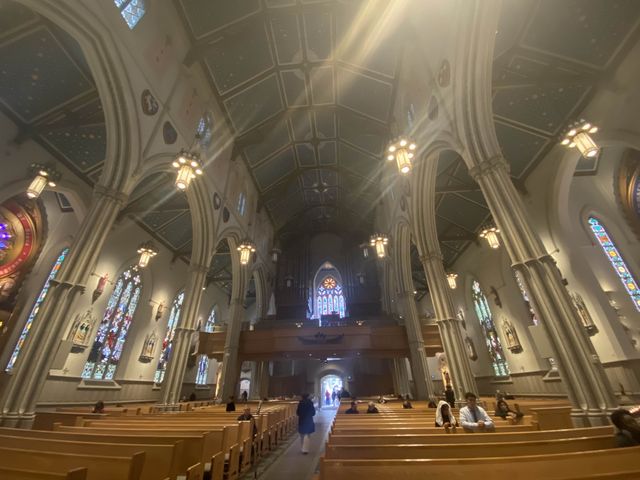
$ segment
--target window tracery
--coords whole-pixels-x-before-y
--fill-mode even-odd
[[[342,287],[333,276],[326,276],[317,288],[316,305],[316,316],[318,319],[322,315],[339,314],[340,318],[344,318],[346,316],[345,301]]]
[[[483,330],[485,336],[485,340],[491,359],[493,369],[496,376],[507,376],[510,374],[501,343],[496,330],[490,309],[486,297],[483,293],[478,282],[474,280],[472,286],[472,297],[475,310]]]

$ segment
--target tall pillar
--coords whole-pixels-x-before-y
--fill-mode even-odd
[[[175,332],[171,354],[165,375],[161,386],[160,403],[164,405],[174,405],[178,403],[179,399],[193,336],[198,334],[197,329],[198,314],[202,297],[202,289],[208,270],[208,266],[193,264],[189,268],[189,275],[185,289],[185,297],[178,325]]]
[[[231,301],[230,310],[230,318],[227,327],[223,357],[223,361],[221,379],[222,386],[221,393],[221,398],[226,402],[229,396],[235,395],[237,388],[237,383],[239,372],[238,356],[239,346],[239,341],[244,313],[243,298],[236,298]]]
[[[397,383],[398,389],[396,393],[403,396],[403,397],[410,392],[410,388],[407,369],[406,366],[406,360],[403,356],[399,358],[394,358],[393,362],[395,381]]]
[[[462,399],[467,391],[477,393],[477,386],[471,368],[468,355],[466,354],[460,321],[456,317],[441,255],[439,252],[421,256],[420,259],[426,274],[429,290],[434,308],[439,330],[449,365],[453,386],[457,399]]]
[[[258,361],[255,368],[256,372],[256,385],[255,392],[256,398],[261,399],[268,397],[269,377],[269,361]]]
[[[23,428],[30,428],[35,417],[35,409],[38,398],[46,380],[55,351],[66,327],[74,301],[86,290],[86,283],[93,269],[108,234],[119,212],[126,202],[126,194],[100,186],[96,186],[92,203],[79,229],[57,276],[52,282],[48,294],[41,306],[13,371],[2,400],[1,424],[5,426],[17,426]]]
[[[410,363],[416,388],[416,395],[418,399],[425,400],[433,396],[434,392],[433,387],[432,380],[429,374],[427,360],[419,316],[413,292],[400,292],[399,299],[404,314],[405,326],[408,340],[410,357]]]
[[[483,161],[468,171],[480,186],[495,221],[501,232],[501,237],[515,269],[521,273],[538,315],[546,331],[561,375],[573,407],[572,414],[577,425],[598,425],[607,422],[607,412],[617,406],[617,401],[599,359],[590,342],[565,287],[562,282],[562,277],[552,257],[546,252],[538,235],[529,223],[524,205],[513,184],[508,172],[508,165],[504,158],[499,156]]]

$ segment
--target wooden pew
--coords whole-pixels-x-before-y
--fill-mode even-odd
[[[122,457],[131,456],[141,451],[145,451],[145,459],[141,476],[141,480],[155,480],[167,478],[175,479],[178,473],[178,461],[183,449],[183,442],[179,441],[169,445],[145,444],[129,444],[117,442],[107,443],[94,443],[65,440],[48,439],[32,437],[0,435],[0,447],[36,450],[46,452],[52,452],[87,455],[100,455],[105,454]]]
[[[87,470],[86,468],[78,468],[71,470],[66,473],[55,473],[22,469],[17,469],[7,468],[0,466],[0,478],[11,480],[86,480]]]
[[[564,453],[606,449],[615,447],[614,436],[608,436],[529,441],[502,443],[490,442],[491,436],[485,437],[488,441],[484,443],[474,443],[441,445],[437,444],[397,444],[375,445],[337,445],[327,444],[325,452],[325,458],[330,459],[422,459],[459,458],[470,457],[474,458],[491,457],[515,457],[529,455],[541,455],[547,453]]]
[[[2,458],[2,466],[6,468],[25,469],[32,469],[38,471],[46,471],[65,474],[74,468],[87,468],[87,480],[140,480],[144,462],[145,455],[142,451],[126,457],[72,454],[34,450],[2,447],[0,451],[0,458]]]
[[[487,441],[494,442],[509,442],[558,439],[563,438],[591,437],[598,436],[612,436],[614,432],[612,426],[596,427],[524,432],[492,433],[489,438],[483,435],[467,434],[461,429],[457,429],[456,434],[448,434],[444,433],[436,434],[373,434],[369,435],[331,434],[329,441],[331,445],[370,445],[393,444],[439,444],[443,445],[454,444],[483,443]]]
[[[446,478],[450,480],[487,477],[496,480],[529,480],[533,479],[558,480],[585,478],[599,474],[626,474],[640,470],[640,447],[632,447],[595,451],[510,457],[402,460],[337,460],[325,459],[321,461],[320,480],[353,480],[353,478],[365,478],[369,480],[386,480],[397,478],[397,472],[402,471],[402,480],[423,480],[427,478]],[[600,478],[617,478],[604,476]]]
[[[364,435],[383,434],[442,434],[443,429],[434,427],[407,427],[365,426],[352,426],[344,427],[340,425],[333,425],[331,433],[334,434]],[[534,431],[532,426],[528,425],[506,425],[496,427],[496,432],[529,432]]]

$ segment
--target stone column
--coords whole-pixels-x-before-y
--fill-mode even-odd
[[[477,394],[477,386],[471,368],[468,355],[465,350],[461,325],[455,313],[441,255],[439,252],[421,256],[420,259],[426,274],[427,280],[444,349],[448,362],[454,390],[458,400],[463,398],[465,392],[473,392]]]
[[[51,361],[68,322],[70,312],[76,299],[85,291],[87,282],[117,215],[126,202],[126,194],[100,186],[96,186],[92,203],[75,237],[68,254],[56,278],[51,284],[47,297],[41,306],[13,371],[2,399],[2,426],[30,428],[34,421],[36,404],[47,377]]]
[[[202,295],[202,287],[205,281],[208,270],[207,266],[193,264],[189,268],[189,275],[185,289],[185,297],[178,325],[175,332],[171,355],[161,387],[160,403],[166,406],[177,405],[179,399],[193,336],[198,334],[197,327],[198,316]]]
[[[399,358],[394,358],[393,361],[394,371],[398,388],[397,394],[404,396],[410,392],[410,388],[407,369],[406,368],[406,359],[403,357]]]
[[[425,400],[434,395],[432,380],[429,374],[427,360],[419,316],[413,292],[400,292],[399,297],[400,305],[404,314],[404,321],[409,347],[410,359],[410,363],[416,388],[416,393],[417,399]]]
[[[221,397],[225,403],[230,395],[235,395],[237,388],[237,383],[239,372],[238,357],[239,345],[239,341],[244,313],[243,298],[236,298],[232,300],[230,307],[230,318],[227,327],[223,358],[223,362],[221,378],[222,387],[221,392]]]
[[[552,257],[546,252],[538,235],[529,223],[525,207],[511,180],[505,159],[499,156],[481,162],[468,171],[480,186],[495,221],[501,232],[501,238],[512,262],[513,268],[520,272],[535,306],[541,322],[547,333],[562,378],[573,407],[572,414],[575,425],[596,425],[607,423],[607,412],[616,407],[617,402],[602,365],[589,340],[562,280],[561,275]]]
[[[254,392],[256,399],[261,399],[268,396],[268,377],[269,379],[268,362],[266,361],[256,361],[255,364],[255,388],[252,388],[252,392]]]

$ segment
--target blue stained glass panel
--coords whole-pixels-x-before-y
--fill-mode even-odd
[[[185,294],[182,290],[173,301],[165,336],[162,346],[162,350],[154,378],[155,383],[159,384],[163,381],[169,359],[170,359],[173,343],[173,339],[175,335],[175,331],[180,316]]]
[[[607,231],[597,218],[593,217],[589,217],[588,222],[591,229],[596,239],[602,248],[632,301],[636,309],[640,312],[640,289],[636,281]]]
[[[114,3],[119,10],[122,16],[130,29],[133,29],[144,15],[146,11],[145,8],[145,0],[114,0]]]
[[[478,282],[474,281],[472,285],[472,297],[475,310],[485,335],[485,340],[490,356],[494,372],[496,376],[508,376],[510,373],[501,344],[499,337],[498,337],[486,297],[481,290]]]
[[[200,355],[198,363],[198,367],[196,379],[196,385],[206,385],[207,381],[208,370],[209,364],[209,358],[205,355]]]
[[[318,318],[322,315],[337,313],[343,319],[346,315],[346,305],[341,285],[339,285],[336,279],[329,276],[322,280],[316,292],[316,312],[313,318]]]
[[[65,248],[59,255],[51,270],[31,310],[24,327],[19,337],[13,352],[5,369],[8,372],[12,371],[23,347],[35,319],[42,303],[45,299],[49,290],[51,282],[55,278],[59,271],[65,258],[69,251],[69,248]]]
[[[210,333],[214,332],[214,329],[216,321],[216,309],[215,304],[212,308],[210,313],[205,323],[204,331]]]

